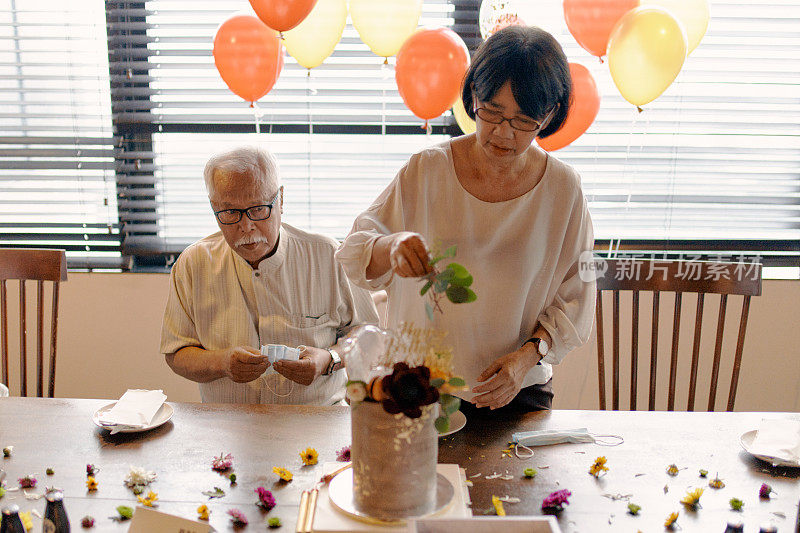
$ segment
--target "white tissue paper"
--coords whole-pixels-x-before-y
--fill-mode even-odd
[[[161,390],[128,389],[110,410],[100,415],[100,422],[107,426],[112,424],[133,427],[143,427],[151,425],[153,419],[167,397]]]
[[[767,456],[785,462],[791,462],[800,466],[800,421],[783,419],[763,419],[760,425],[749,451],[753,454]]]

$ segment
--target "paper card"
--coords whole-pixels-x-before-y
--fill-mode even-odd
[[[140,506],[136,508],[127,533],[151,533],[155,532],[164,533],[209,533],[211,530],[210,524],[191,520],[160,512],[150,508]]]
[[[555,517],[523,517],[505,516],[501,517],[446,518],[424,518],[411,521],[408,525],[408,533],[449,533],[455,531],[468,531],[472,533],[562,533]]]

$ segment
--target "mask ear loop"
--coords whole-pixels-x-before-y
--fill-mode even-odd
[[[595,440],[595,444],[602,446],[607,446],[612,447],[620,445],[624,443],[624,437],[617,435],[598,435],[590,434]]]
[[[534,451],[530,448],[524,445],[515,442],[515,447],[514,452],[517,458],[522,459],[528,459],[534,456]],[[529,454],[523,455],[519,454],[520,449],[521,449]]]

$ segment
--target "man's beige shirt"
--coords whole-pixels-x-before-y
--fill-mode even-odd
[[[162,325],[161,352],[167,355],[189,345],[214,350],[243,346],[259,349],[261,345],[282,344],[292,347],[303,345],[326,348],[332,345],[353,326],[378,323],[375,307],[368,291],[350,284],[341,266],[333,260],[338,243],[331,238],[303,231],[282,223],[277,251],[254,269],[228,246],[220,231],[191,245],[179,256],[171,271],[169,296]],[[199,384],[202,400],[208,402],[329,405],[343,398],[346,376],[343,370],[319,377],[309,386],[299,385],[270,370],[252,382],[241,384],[225,378]]]

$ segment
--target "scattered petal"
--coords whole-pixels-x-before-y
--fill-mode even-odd
[[[54,475],[54,469],[50,467],[46,468],[46,475],[50,476],[53,475]]]
[[[99,473],[99,468],[96,467],[92,464],[87,464],[86,467],[86,475],[89,476],[95,476],[98,471]]]
[[[666,473],[671,476],[677,476],[679,472],[679,470],[676,464],[670,464],[667,468]]]
[[[706,478],[708,474],[708,471],[704,469],[700,469],[699,472],[699,476],[702,478]]]
[[[18,479],[19,487],[23,489],[26,488],[36,488],[37,480],[32,473],[31,475],[26,476]]]
[[[86,481],[87,491],[92,492],[97,490],[98,488],[98,483],[95,477],[91,476],[88,476]]]
[[[158,494],[150,490],[147,497],[137,496],[138,501],[143,505],[149,507],[154,507],[154,503],[158,498]]]
[[[4,458],[7,458],[11,456],[12,455],[13,447],[14,446],[7,446],[3,448],[3,454]]]
[[[774,491],[771,487],[771,486],[763,482],[759,490],[759,497],[762,499],[770,499],[771,495]]]
[[[542,511],[551,514],[557,514],[563,511],[564,506],[569,505],[568,497],[572,495],[569,490],[564,489],[556,491],[552,493],[544,499],[541,507]]]
[[[499,497],[498,499],[499,501],[509,503],[520,503],[521,499],[517,497],[513,497],[506,495],[507,496]]]
[[[619,493],[615,494],[610,494],[606,493],[608,494],[603,494],[603,496],[612,500],[613,501],[625,500],[629,500],[632,496],[632,494],[623,494]]]
[[[351,462],[351,450],[350,446],[346,446],[337,451],[337,455],[336,459],[340,462]]]
[[[230,473],[228,476],[231,486],[232,485],[236,484],[237,477],[235,473]]]
[[[709,487],[710,487],[714,489],[720,489],[725,487],[725,483],[718,476],[716,477],[709,482]]]
[[[127,506],[121,505],[115,508],[118,513],[118,516],[112,518],[113,520],[118,521],[124,521],[130,519],[133,515],[133,508]]]
[[[33,527],[33,522],[30,511],[25,512],[19,512],[18,515],[21,520],[24,527],[26,531],[30,531]]]
[[[594,463],[590,466],[589,473],[596,478],[600,478],[598,477],[610,469],[606,466],[607,459],[604,455],[596,458]]]
[[[483,474],[480,473],[475,474],[468,477],[473,478],[479,477]]]
[[[499,516],[506,516],[506,513],[504,509],[502,501],[496,496],[492,495],[492,503],[494,507],[496,515]]]
[[[209,497],[209,499],[216,498],[220,498],[225,496],[225,492],[219,487],[214,486],[213,490],[211,490],[203,491],[202,494]]]

